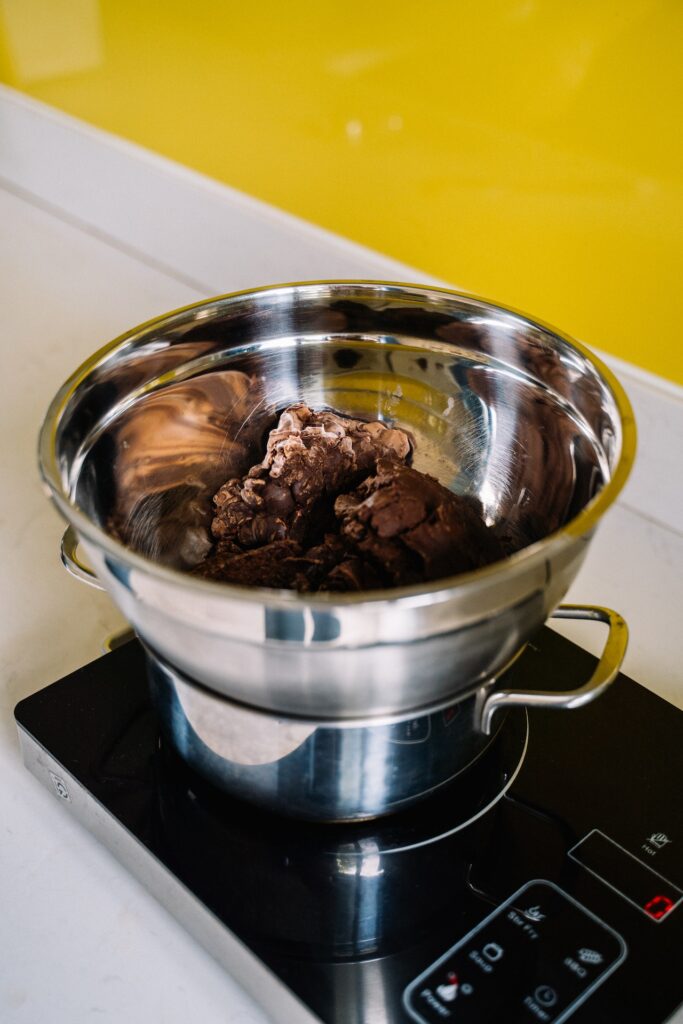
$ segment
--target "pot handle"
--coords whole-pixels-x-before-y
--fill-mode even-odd
[[[85,563],[81,561],[78,555],[79,539],[73,527],[69,525],[63,535],[61,542],[61,560],[64,566],[73,577],[99,590],[105,589],[99,581],[96,575]]]
[[[575,708],[590,702],[606,689],[616,678],[624,658],[628,640],[628,626],[620,615],[610,609],[597,606],[568,604],[559,606],[552,614],[552,618],[591,620],[605,623],[609,630],[608,635],[602,654],[590,679],[578,689],[558,692],[548,691],[501,690],[491,692],[484,700],[481,713],[481,731],[490,736],[492,729],[492,718],[499,707],[517,705],[536,707]]]

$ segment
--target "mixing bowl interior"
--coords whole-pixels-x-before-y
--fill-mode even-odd
[[[582,351],[560,336],[517,315],[463,296],[425,290],[352,283],[266,290],[193,307],[143,327],[103,357],[69,399],[59,425],[62,480],[72,499],[93,521],[148,557],[178,568],[189,568],[207,551],[212,495],[228,477],[240,474],[262,457],[265,437],[283,407],[297,402],[404,427],[415,440],[414,465],[455,491],[479,497],[487,524],[499,527],[512,551],[553,533],[578,514],[609,479],[620,450],[620,419],[613,394]]]

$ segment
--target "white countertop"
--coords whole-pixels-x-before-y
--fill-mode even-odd
[[[102,640],[124,624],[107,597],[73,581],[60,566],[58,548],[63,525],[43,495],[36,470],[36,440],[40,421],[57,386],[92,351],[121,331],[160,312],[212,294],[269,282],[311,278],[366,277],[425,281],[424,275],[270,209],[233,191],[0,89],[0,291],[2,298],[3,401],[0,406],[4,492],[0,536],[2,566],[0,769],[3,841],[0,845],[0,1019],[20,1023],[78,1024],[91,1019],[129,1022],[266,1024],[265,1014],[116,861],[22,768],[11,711],[17,701],[100,654]],[[632,638],[624,670],[642,683],[683,708],[683,673],[679,665],[683,526],[680,453],[683,448],[683,400],[680,389],[611,359],[631,397],[640,429],[640,455],[631,482],[600,528],[569,598],[614,606],[628,619]],[[573,626],[571,635],[596,651],[602,641],[593,628]]]

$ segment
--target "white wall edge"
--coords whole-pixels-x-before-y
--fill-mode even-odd
[[[643,368],[593,346],[588,346],[621,378],[628,378],[643,386],[662,393],[666,398],[683,403],[683,386],[671,381]]]
[[[51,126],[60,133],[62,141],[66,144],[69,136],[77,137],[92,145],[103,147],[126,156],[138,163],[140,172],[146,167],[161,172],[175,179],[176,183],[192,187],[231,205],[238,205],[256,217],[270,222],[282,229],[296,232],[328,247],[332,245],[346,251],[351,258],[381,262],[387,273],[394,273],[404,281],[413,277],[417,280],[446,284],[432,277],[428,278],[418,270],[310,222],[124,138],[116,135],[23,94],[9,86],[0,83],[0,132],[3,126],[2,114],[25,112],[27,129],[38,122]],[[17,155],[0,150],[0,172],[18,187],[29,192],[33,191],[22,180],[23,164],[15,159]],[[59,198],[51,179],[50,169],[46,168],[45,176],[39,180],[43,188],[35,194],[46,201],[60,207]]]

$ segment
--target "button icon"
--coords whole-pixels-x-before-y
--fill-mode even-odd
[[[71,802],[71,798],[67,787],[63,779],[51,771],[49,773],[55,791],[60,798],[68,802]]]
[[[663,832],[659,832],[651,835],[649,838],[648,842],[657,849],[662,849],[666,845],[673,841]]]
[[[447,976],[446,982],[436,987],[436,995],[444,1002],[452,1002],[457,998],[459,985],[457,973],[450,971]]]
[[[523,911],[524,916],[528,919],[535,922],[540,922],[544,920],[546,916],[538,905],[535,905]]]
[[[534,997],[537,1003],[543,1007],[552,1007],[557,1001],[557,994],[554,989],[546,985],[542,985],[535,990]]]
[[[499,944],[492,942],[485,944],[482,950],[483,956],[490,962],[495,963],[503,957],[504,953],[504,949]]]
[[[585,947],[578,950],[577,956],[580,961],[585,964],[598,965],[603,962],[603,956],[597,951]]]
[[[664,895],[657,895],[650,900],[644,905],[644,909],[647,914],[655,920],[660,920],[673,909],[675,905],[672,899]]]

